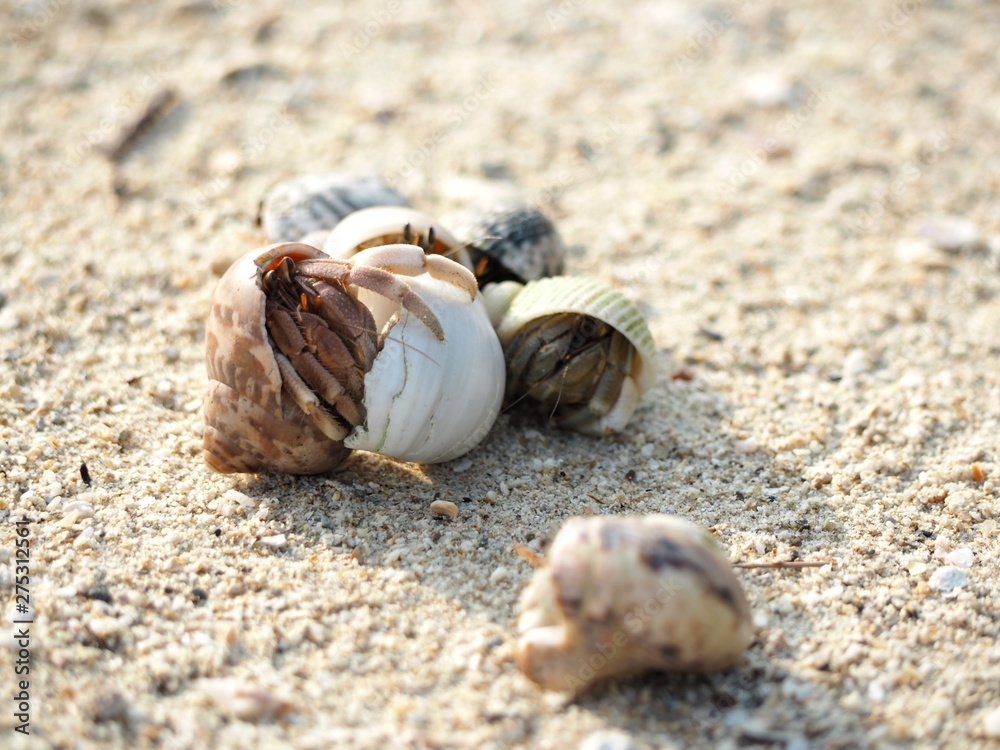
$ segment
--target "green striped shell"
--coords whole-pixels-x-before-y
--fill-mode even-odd
[[[523,285],[511,281],[487,286],[482,292],[503,348],[508,371],[508,400],[518,400],[524,396],[537,401],[562,424],[589,434],[605,435],[622,429],[634,410],[639,397],[654,384],[656,373],[656,348],[647,325],[637,306],[620,292],[599,281],[581,277],[558,276],[536,280]],[[580,401],[574,406],[571,396],[576,392]]]

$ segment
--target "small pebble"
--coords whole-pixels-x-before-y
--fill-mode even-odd
[[[166,380],[160,380],[155,386],[153,390],[153,394],[159,401],[168,401],[174,394],[175,390],[173,384]]]
[[[941,591],[949,591],[956,588],[963,588],[968,582],[968,576],[961,568],[953,566],[944,566],[936,571],[928,581],[928,585],[933,589]]]
[[[972,566],[974,559],[974,554],[970,548],[960,548],[962,549],[952,550],[943,556],[956,567],[961,568],[968,568]]]
[[[898,384],[903,388],[918,388],[924,386],[926,381],[922,373],[915,370],[909,370],[899,379]]]
[[[73,546],[76,548],[92,545],[94,540],[94,531],[93,527],[85,528],[74,541]]]
[[[257,507],[257,501],[245,494],[235,489],[229,489],[221,497],[235,503],[247,509],[249,509]]]
[[[986,736],[993,739],[1000,739],[1000,706],[987,713],[983,720],[983,731]]]
[[[843,374],[847,376],[860,374],[871,370],[871,363],[867,354],[864,350],[855,348],[851,350],[845,358],[843,368]]]
[[[950,252],[972,249],[983,243],[976,226],[970,221],[962,217],[953,216],[928,217],[921,221],[917,230],[919,235],[930,241],[934,247]]]
[[[436,500],[431,503],[430,508],[433,513],[451,518],[457,517],[458,513],[458,508],[456,504],[452,502],[443,500]]]
[[[622,732],[602,730],[593,733],[586,737],[579,747],[579,750],[637,750],[637,746],[631,737]]]
[[[83,518],[88,518],[93,517],[95,510],[88,502],[77,500],[68,503],[62,507],[63,511],[67,513],[75,511]]]
[[[886,699],[887,692],[884,686],[877,681],[870,682],[866,691],[869,700],[876,703],[881,703]]]
[[[747,101],[761,107],[770,107],[787,106],[795,100],[795,87],[788,79],[780,75],[763,73],[754,75],[746,79],[743,84],[743,91]]]
[[[749,438],[736,441],[736,450],[740,453],[747,454],[751,454],[757,451],[759,447],[758,442],[753,438]]]
[[[98,616],[91,620],[87,624],[87,629],[97,638],[103,641],[117,636],[123,631],[124,627],[123,623],[116,618],[105,616]]]
[[[951,262],[947,255],[937,248],[925,238],[903,238],[896,244],[895,253],[896,261],[902,265],[909,265],[927,268],[950,268]]]
[[[282,548],[286,545],[287,541],[284,533],[260,538],[258,543],[276,549]]]
[[[451,470],[456,474],[465,472],[466,471],[473,466],[472,460],[467,458],[462,458],[455,461],[451,464]]]

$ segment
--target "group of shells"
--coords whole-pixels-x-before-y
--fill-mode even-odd
[[[316,474],[336,468],[352,450],[365,450],[403,461],[434,464],[459,457],[482,442],[505,404],[528,403],[561,426],[599,437],[622,430],[656,377],[656,350],[644,318],[627,296],[599,281],[564,275],[564,245],[553,223],[536,208],[515,205],[456,217],[450,228],[410,206],[404,197],[377,178],[348,179],[337,175],[306,175],[275,185],[262,200],[260,221],[270,243],[237,259],[218,282],[206,326],[206,357],[209,385],[205,400],[204,454],[211,468],[224,472]],[[750,613],[740,585],[707,533],[678,518],[655,516],[641,519],[615,518],[571,519],[555,539],[549,557],[522,596],[518,663],[525,675],[546,688],[579,690],[598,679],[654,669],[710,670],[734,663],[751,639]]]

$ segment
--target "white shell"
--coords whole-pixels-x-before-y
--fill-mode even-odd
[[[445,332],[445,341],[438,341],[422,323],[409,313],[363,289],[358,297],[371,308],[379,328],[396,312],[401,316],[390,330],[370,372],[365,376],[366,425],[358,427],[344,442],[350,448],[366,450],[407,461],[433,463],[451,460],[469,451],[483,439],[499,414],[504,392],[505,370],[502,350],[490,324],[484,305],[478,295],[474,301],[456,287],[425,275],[406,280],[436,314]]]
[[[708,672],[735,664],[754,637],[752,616],[741,585],[707,531],[682,519],[665,514],[640,517],[591,516],[568,519],[554,540],[545,566],[537,571],[521,597],[517,662],[525,676],[546,688],[580,692],[599,680],[656,670]]]

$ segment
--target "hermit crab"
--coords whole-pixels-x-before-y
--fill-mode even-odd
[[[563,425],[590,435],[606,435],[623,429],[634,411],[639,398],[655,382],[656,350],[646,322],[636,306],[621,293],[595,280],[579,277],[559,276],[535,280],[523,285],[510,281],[488,286],[482,292],[504,351],[507,371],[507,400],[512,403],[525,398],[533,401]]]
[[[690,522],[667,514],[638,517],[583,516],[567,520],[553,542],[545,566],[537,571],[522,595],[518,624],[517,665],[529,679],[548,689],[581,692],[597,681],[654,670],[707,672],[733,665],[753,640],[752,616],[743,589],[708,532]]]
[[[408,461],[431,463],[449,460],[471,449],[485,436],[500,410],[504,378],[502,353],[478,294],[474,277],[466,268],[442,256],[428,255],[417,245],[392,244],[368,249],[347,260],[333,259],[314,247],[300,243],[280,243],[253,252],[236,261],[218,283],[206,327],[207,365],[210,384],[205,401],[204,453],[210,466],[224,472],[322,473],[336,466],[352,448],[367,450]]]

